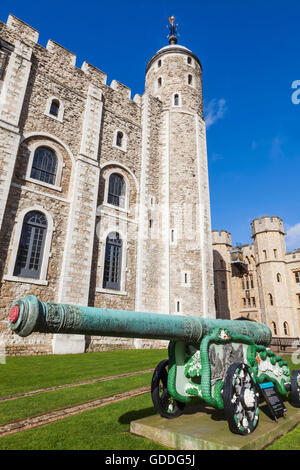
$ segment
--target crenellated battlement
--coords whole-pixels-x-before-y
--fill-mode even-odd
[[[18,18],[11,14],[10,14],[7,20],[6,25],[6,26],[15,32],[18,36],[20,40],[28,40],[37,43],[39,38],[39,32]]]
[[[285,258],[287,262],[291,262],[300,261],[300,250],[299,248],[292,251],[288,252],[287,251]]]
[[[37,44],[39,36],[39,32],[10,13],[6,23],[7,24],[0,22],[0,32],[2,30],[8,41],[15,45],[17,41],[22,41],[35,50],[40,57],[43,52],[51,54],[51,63],[55,63],[60,68],[62,65],[68,69],[68,73],[71,78],[72,74],[72,66],[74,69],[74,76],[78,77],[78,71],[81,71],[88,77],[89,81],[100,87],[107,86],[118,95],[122,101],[126,102],[130,101],[140,107],[140,95],[136,95],[132,101],[131,96],[131,89],[123,84],[116,80],[112,80],[111,85],[107,85],[107,74],[85,61],[82,64],[81,68],[76,67],[76,55],[50,38],[48,41],[46,47]]]
[[[272,231],[272,232],[277,231],[284,235],[285,234],[284,230],[283,221],[277,216],[262,216],[259,220],[259,218],[254,219],[251,224],[252,234],[252,238],[258,234],[260,233]]]
[[[54,41],[50,39],[47,44],[46,48],[51,54],[55,55],[59,62],[63,62],[66,65],[71,65],[75,66],[76,64],[76,55]]]
[[[116,80],[112,80],[110,86],[113,90],[118,91],[122,96],[123,94],[124,99],[127,99],[131,100],[131,89],[121,83]]]
[[[212,233],[212,243],[213,245],[218,244],[224,244],[230,246],[232,246],[231,235],[231,233],[224,230],[221,230],[220,232],[217,230],[213,230]]]
[[[106,74],[99,69],[85,61],[82,65],[81,69],[84,73],[88,75],[93,79],[94,79],[97,84],[102,85],[106,85],[107,83],[107,74]]]

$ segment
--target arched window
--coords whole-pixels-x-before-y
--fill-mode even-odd
[[[188,56],[187,58],[187,62],[190,66],[192,64],[192,60],[191,57]]]
[[[277,327],[275,322],[272,322],[272,327],[274,336],[275,335],[277,335]]]
[[[191,85],[192,85],[193,79],[192,75],[190,73],[188,76],[188,84]]]
[[[49,148],[45,147],[38,147],[35,151],[32,165],[30,177],[49,184],[55,184],[56,175],[57,167],[57,158],[53,150]]]
[[[111,174],[109,179],[108,196],[107,202],[110,204],[123,208],[125,208],[125,184],[124,180],[122,176],[116,173],[112,173],[114,174]]]
[[[160,58],[158,61],[158,67],[161,67],[162,62]]]
[[[174,96],[174,106],[179,106],[179,96],[180,95],[176,94]]]
[[[47,228],[47,221],[45,215],[37,211],[32,211],[27,214],[24,219],[14,271],[14,276],[33,278],[38,279],[40,274],[43,256],[44,246]]]
[[[124,134],[120,131],[118,131],[116,137],[116,144],[118,147],[122,147],[123,145]]]
[[[277,278],[277,282],[281,282],[281,274],[279,273],[278,272],[276,276]]]
[[[122,241],[119,236],[119,234],[115,232],[110,232],[106,239],[105,256],[104,268],[103,281],[103,288],[118,290],[120,290],[121,278],[122,247]]]
[[[49,114],[54,115],[52,116],[58,117],[60,104],[58,100],[54,99],[53,99],[51,103],[50,110],[49,109]]]
[[[285,335],[289,335],[289,327],[288,322],[285,321],[283,324],[284,332]]]
[[[269,300],[269,304],[273,306],[273,297],[271,293],[269,293],[268,296]]]
[[[157,83],[158,88],[161,87],[162,83],[162,79],[163,78],[159,77]]]

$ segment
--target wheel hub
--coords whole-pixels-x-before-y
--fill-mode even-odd
[[[254,407],[255,401],[255,392],[252,390],[248,388],[245,388],[243,391],[242,395],[242,399],[245,406],[245,407],[249,409]]]

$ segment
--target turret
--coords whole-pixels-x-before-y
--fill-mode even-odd
[[[213,230],[212,233],[212,241],[213,245],[225,245],[229,247],[233,246],[232,245],[231,237],[231,233],[224,230],[221,230],[220,232],[217,230]]]
[[[262,321],[266,323],[271,327],[272,331],[275,336],[297,336],[297,324],[293,315],[292,302],[290,295],[288,273],[285,259],[286,247],[284,238],[285,234],[282,219],[276,216],[262,216],[261,219],[255,218],[251,225],[257,263],[258,286],[260,299]]]
[[[162,48],[152,57],[148,63],[146,70],[145,90],[151,95],[160,99],[166,108],[177,108],[183,111],[193,111],[199,113],[203,119],[202,81],[202,67],[200,61],[196,55],[187,48],[181,45],[170,43],[169,45]]]
[[[145,87],[145,96],[159,98],[160,113],[156,120],[158,150],[160,175],[157,197],[163,214],[162,220],[161,243],[165,245],[162,250],[167,259],[161,259],[163,274],[161,284],[167,280],[165,292],[169,302],[169,313],[205,316],[206,312],[214,317],[213,265],[208,175],[205,124],[203,117],[202,82],[202,67],[199,59],[191,50],[177,43],[176,30],[173,17],[171,16],[169,45],[163,47],[150,59],[146,68]],[[149,172],[157,173],[157,165],[152,170],[151,165],[156,163],[153,158],[149,162]]]

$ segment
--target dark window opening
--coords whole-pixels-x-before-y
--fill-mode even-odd
[[[270,294],[268,295],[269,299],[269,302],[272,307],[273,305],[273,298],[272,294]]]
[[[116,140],[116,144],[118,147],[122,147],[123,145],[123,140],[124,136],[122,132],[120,131],[118,132],[117,133]]]
[[[111,174],[109,179],[108,198],[107,202],[110,204],[123,208],[125,207],[125,185],[123,177],[118,174],[114,173],[112,174]]]
[[[115,232],[111,232],[106,238],[105,259],[104,267],[103,284],[103,288],[118,290],[120,290],[121,274],[122,250],[122,240],[120,239],[119,234]]]
[[[42,262],[47,226],[47,221],[45,215],[36,211],[32,211],[27,214],[24,219],[19,245],[17,257],[14,272],[15,276],[34,278],[36,279],[40,277],[40,273]]]
[[[52,100],[49,113],[54,116],[57,117],[59,112],[59,109],[60,105],[58,100]]]
[[[31,172],[30,177],[43,182],[50,184],[55,184],[57,165],[57,158],[55,154],[51,149],[44,147],[40,147],[35,150]]]

